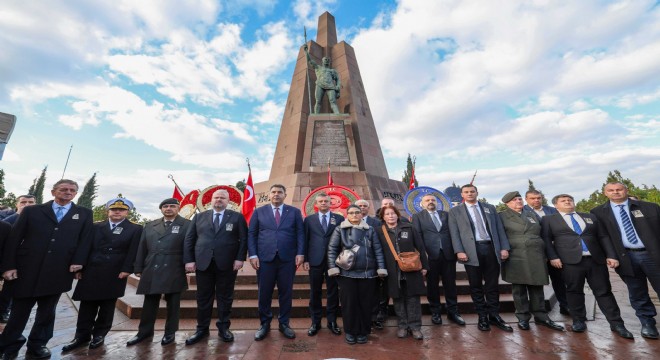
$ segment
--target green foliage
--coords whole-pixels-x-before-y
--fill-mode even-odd
[[[41,175],[33,181],[33,185],[29,189],[28,194],[34,196],[37,204],[43,204],[43,193],[45,185],[46,177],[47,166],[45,166],[41,173]]]
[[[17,199],[15,194],[11,193],[12,192],[7,193],[4,183],[4,179],[5,173],[3,169],[0,169],[0,206],[5,206],[9,208],[15,208],[16,203]]]
[[[508,208],[506,204],[501,202],[500,203],[496,205],[496,211],[499,213],[504,211]]]
[[[576,211],[588,212],[595,207],[608,201],[602,190],[607,183],[614,182],[621,182],[627,186],[629,196],[634,196],[641,200],[660,204],[660,190],[654,185],[648,186],[644,184],[640,187],[638,187],[629,179],[622,176],[619,170],[615,170],[609,173],[605,181],[602,185],[599,190],[594,191],[587,199],[580,200],[576,205]]]
[[[238,181],[235,186],[242,192],[243,192],[246,186],[246,180],[244,179],[239,181]]]
[[[92,177],[87,181],[79,198],[78,199],[77,205],[90,209],[94,208],[93,207],[93,201],[97,198],[97,194],[98,186],[96,182],[96,173],[94,173]]]
[[[92,208],[93,214],[93,218],[95,222],[108,220],[108,212],[105,207],[105,205],[99,205]],[[143,225],[152,220],[143,217],[142,215],[138,213],[135,208],[128,213],[127,219],[132,222]]]
[[[413,160],[409,152],[407,159],[407,168],[404,172],[404,174],[402,180],[406,185],[407,187],[410,183],[410,180],[412,176],[413,167],[414,165]],[[416,173],[415,175],[415,179],[414,184],[416,188],[418,185],[418,178]]]
[[[4,183],[4,179],[5,173],[3,169],[0,169],[0,198],[4,198],[6,193],[6,191]]]

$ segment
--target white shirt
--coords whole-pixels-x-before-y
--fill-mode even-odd
[[[474,214],[475,210],[479,212],[484,229],[487,229],[487,225],[484,219],[484,215],[480,208],[479,202],[473,204],[465,203],[468,208],[468,212],[474,224],[476,241],[486,241],[491,240],[489,234],[481,234],[477,225],[476,227],[477,220]]]
[[[570,214],[574,214],[574,216],[573,216],[579,225],[582,231],[583,232],[586,227],[586,223],[585,222],[580,215],[575,212],[567,213],[559,212],[569,228],[573,230],[574,230],[573,224],[571,218]],[[590,252],[588,251],[583,251],[582,254],[584,256],[591,256]],[[579,239],[583,242],[585,240]]]

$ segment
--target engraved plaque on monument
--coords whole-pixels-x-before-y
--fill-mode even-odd
[[[336,166],[349,166],[351,165],[345,129],[343,120],[325,120],[314,122],[314,125],[310,166],[324,166],[328,164]]]

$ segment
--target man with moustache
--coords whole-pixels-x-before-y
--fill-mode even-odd
[[[53,335],[57,303],[62,293],[71,289],[75,271],[80,271],[87,262],[93,227],[93,215],[91,210],[75,205],[72,201],[78,190],[78,184],[73,180],[63,179],[56,182],[51,191],[54,199],[44,204],[25,207],[14,225],[4,250],[2,268],[5,284],[10,287],[13,298],[12,312],[0,338],[0,352],[4,352],[3,359],[15,359],[20,349],[27,340],[22,335],[34,304],[38,305],[35,320],[27,341],[27,357],[38,359],[47,358],[52,355],[46,345]]]
[[[465,322],[458,312],[456,280],[456,256],[454,252],[449,229],[448,213],[437,209],[437,198],[432,194],[425,194],[421,202],[424,209],[413,215],[413,226],[424,242],[429,261],[429,269],[426,275],[427,285],[427,297],[432,315],[432,323],[437,325],[442,324],[439,281],[442,280],[446,302],[447,318],[458,325],[465,325]]]
[[[539,190],[530,190],[525,193],[525,198],[526,204],[523,209],[527,210],[535,216],[539,224],[544,216],[551,215],[558,211],[554,208],[543,204],[544,195]],[[559,310],[562,315],[570,315],[566,298],[566,286],[562,277],[561,270],[552,266],[548,266],[548,272],[554,292],[560,307]]]
[[[114,198],[106,203],[108,219],[94,224],[94,233],[92,249],[88,259],[89,265],[78,276],[79,280],[73,295],[72,299],[80,302],[75,338],[61,349],[64,353],[89,344],[89,349],[95,349],[104,344],[105,337],[111,329],[114,316],[116,300],[124,295],[128,276],[133,273],[133,266],[143,227],[126,219],[133,206],[132,202],[124,198]]]
[[[308,336],[315,336],[321,328],[322,308],[322,286],[325,278],[327,290],[327,301],[326,308],[327,326],[334,335],[341,335],[341,330],[337,324],[337,313],[339,305],[338,287],[336,277],[328,277],[328,269],[327,260],[328,244],[335,228],[345,220],[343,216],[330,212],[330,197],[323,192],[315,196],[315,201],[318,212],[307,216],[303,221],[305,236],[305,261],[303,265],[304,270],[309,271],[310,285],[310,299],[309,306],[312,323],[308,331]]]
[[[449,210],[449,225],[453,248],[458,260],[464,263],[469,283],[471,296],[479,316],[478,325],[479,330],[489,331],[492,324],[505,331],[512,332],[512,328],[499,316],[499,291],[498,284],[500,272],[500,264],[508,259],[510,247],[503,225],[493,205],[479,202],[477,187],[471,184],[461,186],[461,196],[465,202]]]
[[[247,224],[242,214],[227,208],[229,201],[229,194],[227,190],[219,189],[212,194],[212,209],[196,215],[193,219],[184,242],[184,259],[186,272],[196,272],[198,312],[196,332],[186,340],[186,345],[193,345],[209,335],[209,328],[212,315],[214,297],[217,302],[219,320],[216,323],[219,338],[224,342],[234,342],[234,335],[229,329],[231,323],[230,317],[233,301],[234,287],[238,271],[243,267],[247,251]]]
[[[553,197],[552,202],[559,212],[542,218],[542,236],[546,244],[546,250],[551,266],[562,270],[563,277],[567,287],[567,299],[570,312],[573,319],[572,331],[577,332],[583,332],[587,329],[584,287],[585,280],[587,281],[601,310],[610,324],[611,330],[626,339],[633,339],[633,335],[625,328],[623,320],[620,315],[620,310],[611,289],[607,267],[615,268],[619,266],[615,251],[610,241],[605,233],[599,231],[599,225],[595,215],[584,213],[576,213],[573,197],[567,194],[560,194]]]
[[[630,199],[626,185],[619,182],[611,182],[604,186],[603,192],[609,201],[591,210],[598,220],[600,226],[599,230],[607,234],[611,244],[618,256],[619,266],[615,269],[627,286],[631,305],[642,325],[641,334],[644,338],[659,339],[655,318],[657,311],[649,295],[648,284],[650,282],[657,295],[660,295],[660,208],[658,204]]]
[[[273,184],[269,191],[270,204],[259,208],[255,210],[250,221],[248,233],[248,249],[251,266],[257,271],[259,311],[261,326],[255,335],[255,340],[259,341],[264,339],[270,331],[270,326],[273,316],[271,309],[272,295],[276,284],[279,296],[279,330],[286,338],[291,339],[295,338],[295,332],[289,325],[289,320],[292,303],[293,283],[296,270],[304,262],[305,238],[303,220],[300,210],[294,207],[283,204],[286,197],[286,188],[280,184]]]

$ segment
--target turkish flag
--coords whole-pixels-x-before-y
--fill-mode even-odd
[[[173,198],[177,199],[180,203],[183,200],[185,195],[184,195],[178,187],[178,186],[175,185],[172,197]]]
[[[251,174],[251,170],[249,170],[249,174],[244,191],[243,197],[242,212],[245,218],[247,223],[249,224],[250,219],[256,207],[256,199],[254,195],[254,191],[253,182]]]
[[[415,172],[414,165],[413,165],[411,173],[410,183],[409,186],[409,190],[411,190],[415,188]]]

